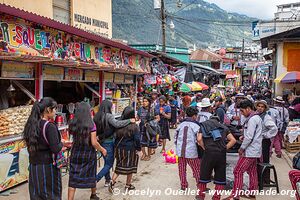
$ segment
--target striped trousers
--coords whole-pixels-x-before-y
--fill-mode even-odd
[[[280,155],[283,153],[281,152],[283,137],[283,133],[279,132],[278,132],[276,136],[272,139],[272,141],[270,149],[270,156],[272,155],[273,151],[273,147],[274,147],[276,155]]]
[[[289,173],[289,179],[290,179],[293,190],[296,190],[296,199],[299,200],[300,200],[300,195],[297,190],[297,185],[296,187],[297,182],[300,182],[300,170],[291,170]]]
[[[220,200],[221,198],[221,194],[220,196],[222,189],[223,191],[225,186],[223,185],[216,184],[215,187],[215,192],[212,198],[212,200]],[[205,198],[205,193],[207,184],[205,183],[199,183],[198,186],[199,195],[197,196],[201,197],[198,199],[204,200]]]
[[[243,189],[243,175],[246,171],[248,173],[249,177],[249,189],[250,191],[255,190],[257,190],[258,186],[257,164],[257,158],[252,158],[240,157],[235,168],[233,172],[234,174],[234,183],[232,193],[233,196],[239,197],[239,191]]]
[[[201,160],[198,158],[186,158],[180,157],[179,156],[178,161],[179,176],[181,184],[181,189],[185,189],[188,188],[187,176],[186,171],[187,163],[191,168],[193,173],[193,177],[194,177],[196,181],[196,185],[198,184],[200,177],[200,164]]]

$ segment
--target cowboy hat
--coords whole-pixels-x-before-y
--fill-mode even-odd
[[[285,101],[284,101],[282,96],[278,96],[275,98],[273,98],[274,101],[278,103],[285,103]]]
[[[206,98],[202,99],[203,100],[199,103],[197,103],[197,106],[202,108],[207,107],[209,107],[213,104],[210,103],[210,99],[209,98]]]
[[[256,108],[258,104],[262,104],[266,107],[266,111],[269,110],[269,106],[267,102],[264,100],[258,100],[260,101],[256,101],[255,104],[255,108]]]
[[[246,97],[243,93],[239,93],[234,97],[237,98],[246,98]]]

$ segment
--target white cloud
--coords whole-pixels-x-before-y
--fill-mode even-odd
[[[214,3],[224,10],[232,12],[236,12],[240,14],[245,14],[251,17],[253,17],[261,19],[272,19],[274,16],[274,14],[277,10],[277,5],[289,3],[294,3],[297,1],[295,0],[206,0],[207,2]]]

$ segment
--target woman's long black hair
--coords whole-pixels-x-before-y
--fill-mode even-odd
[[[149,111],[150,111],[152,101],[151,100],[149,97],[144,97],[143,100],[147,100],[149,104],[148,107],[149,108],[145,108]]]
[[[85,102],[81,102],[76,109],[75,113],[74,118],[70,123],[69,128],[70,133],[73,134],[74,142],[75,146],[77,144],[90,144],[90,133],[93,128],[94,124],[94,123],[91,116],[90,110],[90,106]]]
[[[25,141],[29,152],[32,153],[36,152],[38,149],[38,139],[40,136],[41,126],[40,128],[40,123],[43,114],[47,108],[53,109],[57,107],[57,103],[53,98],[49,97],[45,97],[40,100],[41,101],[36,101],[33,106],[31,112],[31,113],[25,125],[24,131],[23,134],[23,138]]]
[[[139,131],[138,127],[135,123],[131,123],[125,127],[117,130],[116,133],[117,138],[120,138],[124,136],[130,137],[130,136]],[[121,117],[121,120],[125,120],[135,118],[135,111],[133,107],[129,106],[127,106],[124,110]]]
[[[96,125],[97,131],[97,135],[99,135],[103,134],[107,127],[109,126],[108,121],[106,117],[106,114],[109,113],[111,114],[112,112],[112,102],[108,100],[104,100],[101,104],[98,112],[97,113],[94,117],[94,121]]]

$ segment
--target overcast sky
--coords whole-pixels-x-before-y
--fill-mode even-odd
[[[206,0],[207,2],[214,3],[224,10],[232,12],[236,12],[241,14],[245,14],[251,17],[255,17],[261,19],[272,19],[274,16],[274,14],[277,10],[276,4],[277,5],[289,3],[294,3],[298,1],[296,0]]]

